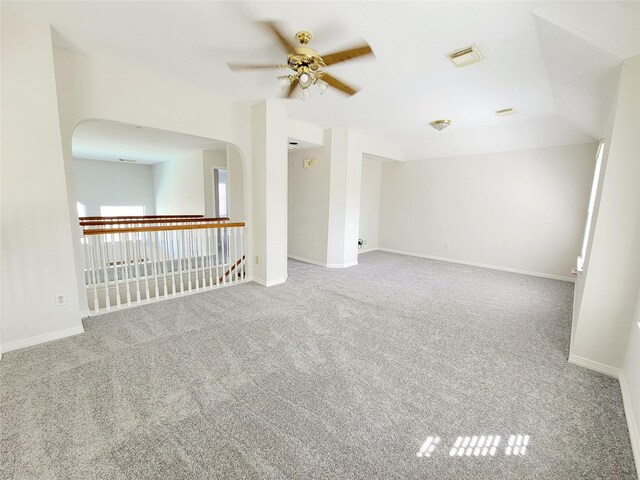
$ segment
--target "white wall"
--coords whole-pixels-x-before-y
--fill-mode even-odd
[[[579,250],[595,162],[596,144],[570,146],[406,162],[385,162],[382,167],[382,186],[380,216],[380,247],[417,254],[560,277],[569,278]]]
[[[323,147],[297,151],[293,150],[289,152],[288,161],[288,253],[291,257],[317,264],[326,265],[327,261],[327,245],[329,206],[329,187],[330,163],[327,153]],[[302,162],[308,158],[314,158],[318,160],[317,164],[305,169]]]
[[[574,306],[574,333],[570,359],[577,363],[587,364],[595,368],[613,373],[622,368],[638,290],[640,286],[640,195],[640,93],[638,89],[640,82],[640,55],[624,61],[616,99],[612,107],[610,122],[606,136],[600,192],[596,199],[595,221],[590,246],[587,252],[584,269],[576,284],[576,302]]]
[[[621,376],[621,383],[623,391],[623,397],[625,401],[625,407],[636,465],[636,469],[640,469],[640,292],[639,290],[635,311],[634,319],[630,327],[629,338],[626,350],[626,355]]]
[[[287,133],[288,137],[292,138],[320,146],[324,144],[324,130],[323,128],[312,125],[290,118],[287,118]]]
[[[179,159],[157,163],[153,167],[153,174],[156,210],[158,215],[176,214],[205,215],[205,198],[203,152],[199,150],[193,152],[189,155]]]
[[[123,206],[134,206],[141,205],[145,207],[145,215],[155,215],[155,207],[153,169],[152,165],[119,163],[113,162],[82,159],[74,159],[74,168],[77,200],[85,205],[89,216],[101,215],[99,207],[104,205]]]
[[[50,26],[27,22],[4,11],[1,17],[1,55],[2,59],[1,80],[1,112],[2,140],[0,149],[2,174],[0,181],[2,238],[1,305],[0,323],[2,343],[2,352],[83,331],[79,315],[80,309],[74,266],[74,255],[69,214],[54,72],[51,33]],[[57,293],[66,295],[66,306],[54,306]]]
[[[227,145],[226,152],[229,181],[228,186],[229,190],[229,202],[228,206],[229,212],[229,216],[232,221],[246,221],[247,217],[246,205],[245,200],[246,180],[241,153],[238,148],[232,145]]]
[[[362,161],[360,204],[359,238],[367,242],[359,252],[360,253],[378,249],[379,225],[380,200],[381,190],[382,160],[370,158],[365,156]]]
[[[227,169],[226,149],[220,151],[204,150],[203,155],[203,167],[205,206],[205,217],[215,217],[215,207],[218,200],[214,198],[213,171],[216,168],[220,168]]]

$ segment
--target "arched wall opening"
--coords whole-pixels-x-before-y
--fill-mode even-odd
[[[247,220],[247,177],[242,153],[238,147],[223,141],[111,120],[93,119],[79,122],[72,132],[70,166],[67,170],[68,196],[76,257],[76,269],[81,310],[85,314],[88,310],[83,262],[82,234],[78,221],[79,216],[148,215],[196,215],[229,217],[233,222]]]

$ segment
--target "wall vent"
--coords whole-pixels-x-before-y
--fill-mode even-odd
[[[509,107],[511,108],[507,108],[495,111],[496,115],[500,116],[504,116],[511,115],[519,112],[518,111],[515,107]]]
[[[485,58],[485,56],[481,49],[475,44],[452,52],[446,55],[452,63],[457,67],[462,67],[470,65],[479,61]]]

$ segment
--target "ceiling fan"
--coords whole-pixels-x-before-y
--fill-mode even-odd
[[[374,55],[371,47],[365,43],[353,48],[320,56],[317,51],[308,46],[313,34],[307,31],[298,31],[295,37],[301,45],[296,45],[286,38],[274,22],[260,22],[273,33],[287,54],[287,64],[253,65],[228,63],[229,68],[234,71],[261,69],[291,69],[295,73],[277,77],[287,89],[284,98],[291,98],[295,91],[296,87],[300,86],[299,98],[306,100],[310,98],[309,87],[314,85],[322,95],[328,86],[333,87],[349,96],[355,94],[357,90],[326,72],[324,68],[331,65],[367,55]]]

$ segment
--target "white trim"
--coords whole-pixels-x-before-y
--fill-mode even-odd
[[[347,268],[358,265],[358,262],[356,261],[354,262],[352,262],[344,264],[327,264],[326,267],[329,268],[336,268],[334,269],[343,268]]]
[[[381,247],[378,247],[378,250],[393,253],[436,260],[485,268],[533,276],[565,281],[575,283],[575,278],[556,275],[512,268],[492,265],[475,262],[435,256]]]
[[[379,250],[378,249],[378,247],[373,247],[375,248],[367,248],[359,249],[358,251],[358,255],[361,254],[367,253],[375,251]]]
[[[267,282],[261,279],[257,278],[253,278],[253,282],[257,283],[262,286],[266,287],[270,287],[278,285],[283,284],[287,281],[288,277],[288,275],[283,278],[275,280],[272,280]]]
[[[307,258],[294,255],[288,254],[288,258],[307,263],[324,267],[328,266],[325,264],[327,263],[318,262],[320,261],[312,260]]]
[[[5,353],[16,350],[59,339],[83,333],[85,332],[82,326],[78,326],[67,329],[48,333],[6,343],[2,345],[0,349],[2,353]]]
[[[80,312],[80,314],[81,318],[85,318],[91,316],[92,314],[91,310],[87,309]]]
[[[569,363],[584,367],[597,372],[619,379],[621,378],[621,369],[614,367],[579,356],[578,355],[570,354],[568,359]]]
[[[619,378],[622,394],[624,409],[631,441],[631,444],[637,472],[640,472],[640,432],[639,427],[636,422],[636,417],[634,414],[633,405],[624,373],[623,371]]]

